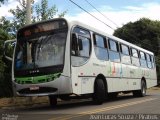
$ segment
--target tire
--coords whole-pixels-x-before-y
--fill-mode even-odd
[[[133,91],[133,96],[138,97],[145,97],[146,95],[146,87],[147,89],[145,81],[143,79],[141,82],[141,89],[139,90]]]
[[[92,96],[93,102],[93,103],[97,105],[101,105],[104,101],[105,100],[105,96],[106,92],[105,91],[105,87],[104,83],[102,79],[97,79],[95,82],[94,89],[93,98]]]
[[[50,107],[51,106],[53,108],[55,108],[57,104],[57,97],[55,96],[49,96]]]

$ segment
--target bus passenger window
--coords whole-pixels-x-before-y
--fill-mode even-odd
[[[131,60],[130,56],[129,47],[125,45],[121,44],[121,57],[122,63],[127,64],[131,64]]]
[[[94,46],[96,57],[100,60],[108,60],[108,53],[107,46],[107,42],[106,38],[99,35],[94,35],[94,44],[95,48]]]
[[[148,54],[146,54],[147,62],[147,64],[148,68],[152,68],[151,56]]]
[[[120,56],[119,51],[118,42],[114,41],[110,39],[109,42],[109,59],[114,62],[120,62]]]
[[[154,69],[155,65],[154,58],[155,57],[151,56],[152,66]]]
[[[138,50],[137,50],[133,48],[131,48],[131,54],[132,58],[131,56],[132,62],[132,63],[134,66],[138,66],[139,67],[140,66],[140,62],[138,56]]]
[[[144,52],[140,52],[140,62],[142,67],[147,67],[146,57]]]

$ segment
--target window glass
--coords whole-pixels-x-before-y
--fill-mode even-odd
[[[123,55],[124,54],[129,55],[129,47],[125,45],[121,45]]]
[[[91,50],[91,46],[90,35],[89,31],[84,30],[80,28],[77,28],[77,27],[73,29],[73,33],[74,33],[72,36],[71,51],[71,62],[73,66],[79,66],[83,64],[89,59]],[[74,35],[75,33],[76,35]]]
[[[147,62],[147,64],[148,68],[152,68],[151,56],[148,54],[146,54]]]
[[[79,42],[79,56],[85,57],[89,57],[90,49],[90,43],[89,39],[85,37],[79,36],[79,40],[78,38]]]
[[[132,56],[134,57],[138,57],[138,51],[137,50],[132,48],[131,50],[132,52]]]
[[[132,57],[132,63],[134,66],[138,66],[139,68],[140,64],[139,58],[135,57]]]
[[[147,61],[151,61],[151,58],[149,54],[146,54]]]
[[[83,29],[78,27],[74,28],[73,31],[75,33],[79,33],[77,34],[85,37],[90,38],[90,34],[89,31]]]
[[[120,56],[118,52],[113,51],[109,51],[109,59],[114,62],[120,62]]]
[[[101,60],[108,60],[108,50],[106,48],[107,44],[106,43],[106,39],[103,37],[99,35],[95,35],[94,40],[95,42],[96,40],[96,44],[94,48],[95,48],[95,53],[97,58]]]
[[[121,54],[121,59],[122,63],[127,64],[131,64],[131,60],[130,56],[123,54]]]
[[[95,35],[96,46],[101,47],[105,48],[104,47],[104,38],[98,35]]]
[[[143,67],[147,67],[147,63],[146,60],[142,59],[140,59],[141,66]]]
[[[109,40],[110,50],[117,51],[118,51],[118,46],[117,42],[113,41],[114,40]]]
[[[95,47],[95,53],[97,58],[101,60],[108,60],[108,53],[107,49],[104,49],[99,47]]]
[[[141,52],[140,53],[140,58],[144,60],[145,60],[145,53]]]
[[[155,57],[151,56],[152,67],[154,68],[155,67],[154,58]]]

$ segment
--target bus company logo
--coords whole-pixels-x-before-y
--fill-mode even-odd
[[[28,72],[31,74],[36,73],[39,73],[39,70],[33,70]]]

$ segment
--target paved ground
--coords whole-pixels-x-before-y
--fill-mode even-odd
[[[100,119],[98,120],[105,119],[109,120],[112,119],[117,119],[115,120],[124,119],[129,120],[133,119],[150,120],[159,120],[160,118],[160,90],[158,89],[151,89],[153,90],[149,90],[146,97],[138,98],[133,97],[132,94],[127,95],[125,96],[121,96],[116,99],[108,101],[107,101],[102,105],[93,105],[91,101],[90,100],[86,100],[64,103],[58,103],[57,107],[53,109],[47,104],[43,104],[31,106],[12,107],[8,107],[0,109],[0,113],[2,120],[10,120],[14,118],[14,120],[44,120],[66,120],[70,119],[70,120],[95,119]],[[10,118],[11,119],[6,119],[6,118]]]

